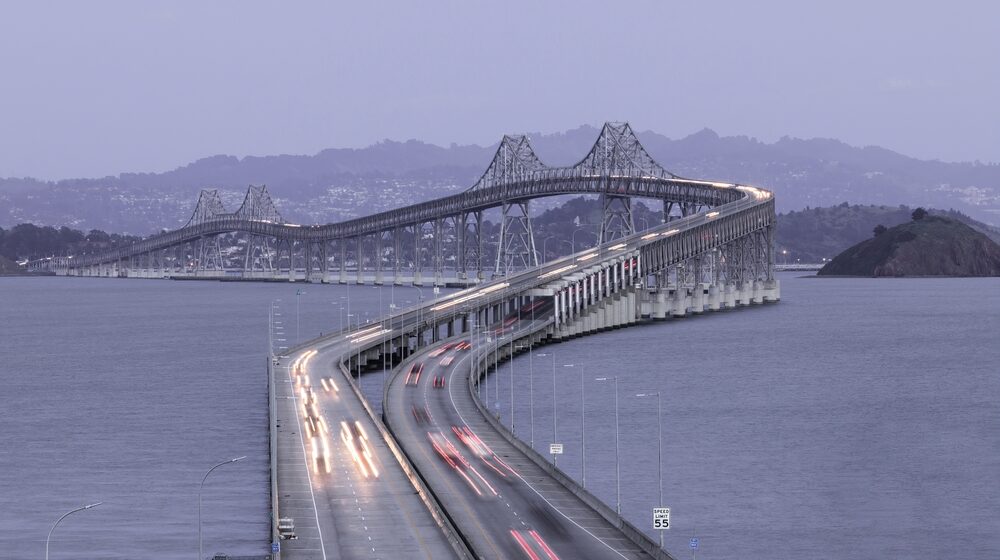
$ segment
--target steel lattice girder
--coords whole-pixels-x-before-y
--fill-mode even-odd
[[[283,223],[265,187],[250,187],[240,210],[231,214],[219,213],[221,202],[216,206],[217,194],[204,193],[188,226],[177,230],[155,235],[126,247],[115,248],[100,254],[82,256],[73,261],[74,267],[116,262],[129,257],[187,243],[194,239],[226,232],[239,232],[280,240],[290,246],[297,242],[315,243],[361,237],[480,212],[484,210],[542,197],[569,194],[602,194],[614,196],[651,198],[684,205],[714,207],[748,197],[747,193],[728,184],[682,179],[663,169],[645,151],[627,124],[610,123],[605,126],[590,152],[576,165],[569,167],[547,167],[538,160],[525,137],[505,137],[487,171],[474,187],[462,193],[345,222],[316,226],[297,226]]]

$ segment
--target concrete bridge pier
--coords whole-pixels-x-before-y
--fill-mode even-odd
[[[764,282],[764,301],[769,302],[775,302],[780,301],[780,282],[776,279],[772,279]]]
[[[719,288],[717,284],[713,283],[713,284],[708,285],[708,307],[710,311],[717,311],[720,309],[722,300]]]
[[[648,318],[656,320],[662,320],[666,318],[666,310],[667,306],[666,299],[666,294],[661,290],[657,290],[656,292],[650,293],[646,296],[648,303]]]
[[[730,282],[725,284],[723,298],[723,303],[727,309],[734,309],[736,306],[737,293],[737,289],[736,285]]]
[[[678,318],[683,317],[686,315],[690,300],[686,288],[678,285],[674,288],[671,300],[671,307],[670,312],[672,317]]]
[[[704,312],[705,304],[704,291],[703,284],[699,283],[695,283],[691,289],[691,313],[698,316]]]

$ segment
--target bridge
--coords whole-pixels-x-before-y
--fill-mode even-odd
[[[500,424],[479,400],[477,386],[501,362],[531,347],[638,323],[779,301],[781,288],[774,276],[775,199],[769,191],[748,185],[687,179],[670,173],[650,157],[627,124],[608,123],[582,161],[570,167],[548,167],[537,158],[525,136],[505,136],[484,175],[469,189],[459,194],[337,224],[306,226],[284,223],[264,187],[251,187],[240,210],[227,214],[216,192],[204,191],[187,226],[103,253],[69,258],[66,273],[79,276],[235,278],[321,282],[466,284],[470,287],[359,326],[315,339],[270,359],[273,536],[287,558],[459,557],[464,558],[673,558],[666,551]],[[528,205],[533,199],[564,194],[599,195],[603,212],[598,246],[545,262],[536,251]],[[348,372],[379,371],[391,367],[380,415],[366,400]],[[663,222],[635,232],[630,207],[636,197],[661,201]],[[483,226],[484,211],[500,212],[499,229],[493,239]],[[483,343],[477,335],[484,329],[494,334]]]
[[[177,230],[154,235],[132,245],[66,260],[64,274],[82,276],[158,278],[216,278],[301,281],[453,285],[471,285],[540,263],[528,209],[532,200],[561,194],[599,195],[603,212],[598,242],[609,241],[635,232],[630,206],[634,197],[661,201],[664,223],[743,199],[766,195],[765,191],[739,185],[685,179],[667,171],[649,156],[627,123],[607,123],[587,155],[572,167],[552,167],[540,162],[526,136],[504,136],[489,167],[470,189],[455,195],[339,223],[320,225],[290,224],[283,219],[265,187],[250,187],[242,205],[234,212],[226,212],[217,190],[203,190],[187,225]],[[754,248],[770,248],[773,228],[768,227]],[[739,243],[726,245],[738,253],[752,249]],[[496,216],[493,222],[483,219],[486,212]]]
[[[265,228],[275,241],[282,235],[298,235],[294,243],[353,243],[410,227],[418,231],[430,220],[464,219],[499,200],[505,220],[491,280],[487,280],[482,266],[464,269],[476,285],[359,326],[312,340],[274,358],[271,376],[274,539],[288,536],[288,518],[293,517],[297,540],[281,540],[286,558],[369,558],[406,556],[478,558],[674,558],[646,535],[515,436],[489,413],[479,397],[480,382],[504,360],[535,346],[646,321],[756,305],[780,300],[780,285],[774,277],[774,200],[771,192],[752,186],[683,179],[670,174],[649,159],[626,125],[607,125],[582,167],[548,168],[536,161],[524,137],[506,137],[487,171],[473,189],[455,196],[343,224],[302,228],[269,220],[209,219],[104,259],[96,258],[78,270],[132,272],[130,260],[160,244],[198,242],[193,229],[202,232],[226,227]],[[601,196],[606,212],[599,245],[552,261],[537,263],[526,207],[511,218],[511,209],[537,197],[586,190]],[[637,233],[631,229],[628,199],[642,195],[663,200],[664,222]],[[351,375],[392,369],[386,384],[381,415],[369,405]],[[354,267],[350,281],[417,281],[421,258],[409,262],[410,278],[394,269],[390,278],[364,266]],[[297,268],[287,257],[276,273],[288,279],[327,281],[332,268]],[[405,253],[378,252],[399,269]],[[433,282],[444,282],[445,266],[431,267]],[[433,236],[432,252],[443,251],[442,236]],[[345,260],[337,260],[344,277]]]

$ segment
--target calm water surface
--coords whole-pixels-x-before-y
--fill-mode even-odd
[[[665,542],[673,553],[687,559],[689,537],[700,537],[699,558],[771,558],[1000,557],[1000,280],[917,280],[817,279],[784,275],[781,304],[614,331],[543,348],[556,356],[558,440],[567,446],[559,466],[580,478],[581,378],[585,388],[587,485],[612,506],[616,503],[614,385],[597,377],[619,376],[621,510],[634,524],[648,529],[657,494],[656,398],[636,398],[635,393],[660,391],[663,401],[663,489],[674,520]],[[53,558],[189,558],[197,552],[198,485],[207,468],[226,458],[247,454],[247,460],[215,470],[204,487],[203,527],[206,553],[260,554],[268,547],[265,351],[268,303],[279,298],[279,346],[296,340],[296,288],[300,288],[298,338],[306,339],[348,320],[346,286],[42,278],[0,280],[0,371],[5,397],[0,422],[0,558],[41,558],[47,531],[58,516],[78,505],[103,500],[104,506],[67,517],[52,536]],[[534,444],[545,451],[552,440],[552,354],[514,360],[515,427],[519,436],[530,439],[529,391],[534,396]],[[420,297],[415,289],[352,287],[350,313],[355,321]],[[510,365],[504,365],[489,398],[509,422]],[[365,375],[368,393],[377,396],[381,375]]]

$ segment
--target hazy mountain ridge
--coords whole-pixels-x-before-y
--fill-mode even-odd
[[[472,185],[487,165],[497,145],[441,147],[414,140],[404,142],[384,141],[362,149],[326,149],[314,155],[210,156],[165,173],[125,173],[112,177],[45,182],[27,178],[0,179],[0,225],[9,226],[24,222],[142,234],[182,225],[188,218],[201,188],[219,188],[229,211],[238,208],[248,184],[267,184],[285,218],[293,222],[318,223],[336,221],[458,192]],[[775,190],[780,211],[837,204],[845,200],[855,203],[955,208],[989,224],[1000,223],[1000,165],[917,160],[879,147],[855,148],[837,140],[784,138],[769,144],[744,136],[722,137],[707,129],[677,140],[651,132],[640,133],[640,138],[653,157],[668,169],[680,176],[758,184]],[[558,134],[529,134],[540,159],[551,165],[572,165],[585,155],[598,135],[597,127],[584,126]]]

